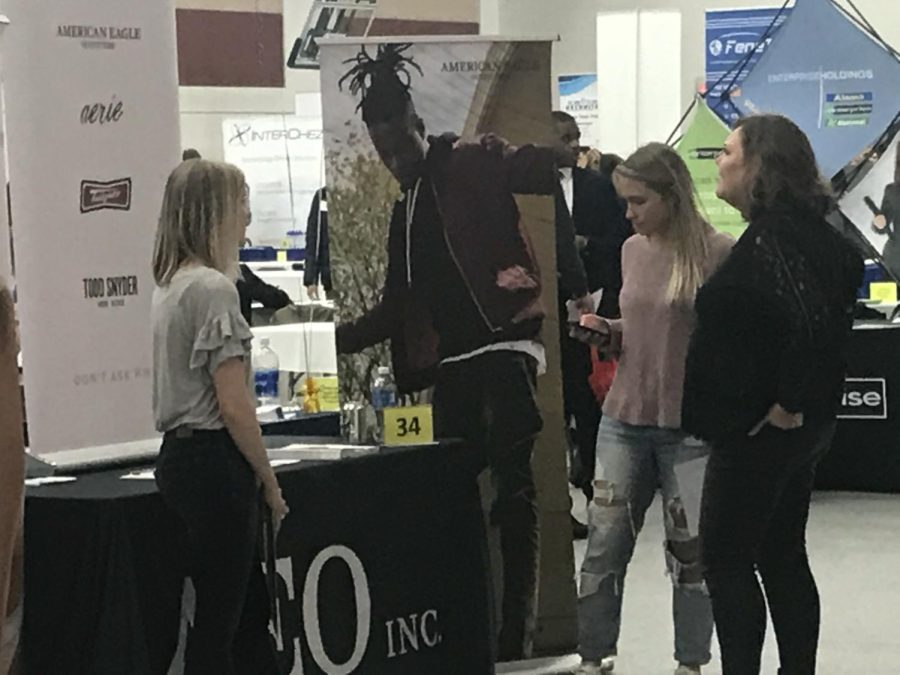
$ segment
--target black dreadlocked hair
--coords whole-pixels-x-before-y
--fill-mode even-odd
[[[338,81],[339,90],[343,90],[344,83],[349,80],[349,89],[352,94],[361,96],[356,110],[361,110],[363,121],[368,125],[387,122],[405,115],[411,102],[410,90],[411,80],[410,67],[422,75],[422,70],[411,57],[404,54],[412,45],[408,43],[395,43],[391,44],[379,44],[374,59],[363,46],[356,56],[343,62],[356,64]]]

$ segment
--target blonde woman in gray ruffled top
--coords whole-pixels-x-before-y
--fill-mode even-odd
[[[250,218],[244,175],[232,165],[193,159],[178,165],[167,181],[157,233],[153,262],[155,284],[152,313],[154,365],[153,404],[156,427],[165,436],[156,466],[156,481],[165,503],[180,517],[186,532],[188,567],[196,593],[195,621],[185,656],[185,674],[214,673],[225,675],[248,672],[278,672],[268,639],[266,615],[242,618],[249,585],[263,587],[261,566],[254,563],[262,497],[276,519],[284,518],[288,510],[266,455],[249,388],[251,330],[241,315],[235,281],[238,271],[238,250]],[[234,644],[239,624],[241,628],[241,645]]]

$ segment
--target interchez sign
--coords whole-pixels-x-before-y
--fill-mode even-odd
[[[839,419],[874,420],[888,420],[886,379],[882,378],[847,378],[838,415]]]

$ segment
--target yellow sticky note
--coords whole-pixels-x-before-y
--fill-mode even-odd
[[[384,444],[390,446],[426,445],[434,442],[432,406],[416,406],[414,407],[407,407],[385,408],[384,413]]]
[[[886,282],[872,282],[870,285],[870,297],[875,300],[879,300],[882,304],[892,304],[897,303],[898,297],[897,284],[891,280]]]

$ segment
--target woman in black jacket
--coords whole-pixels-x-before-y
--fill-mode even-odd
[[[703,561],[721,649],[724,675],[758,675],[766,621],[766,605],[756,574],[760,575],[771,612],[784,675],[814,674],[819,626],[819,598],[805,549],[805,532],[816,465],[830,444],[845,373],[843,354],[849,340],[856,289],[862,282],[862,261],[845,240],[824,221],[831,204],[829,190],[821,180],[810,143],[798,126],[782,116],[762,115],[739,120],[720,155],[717,194],[742,212],[750,224],[729,258],[699,292],[696,303],[698,322],[688,354],[683,413],[683,429],[712,443],[713,448],[707,470],[700,528]]]

